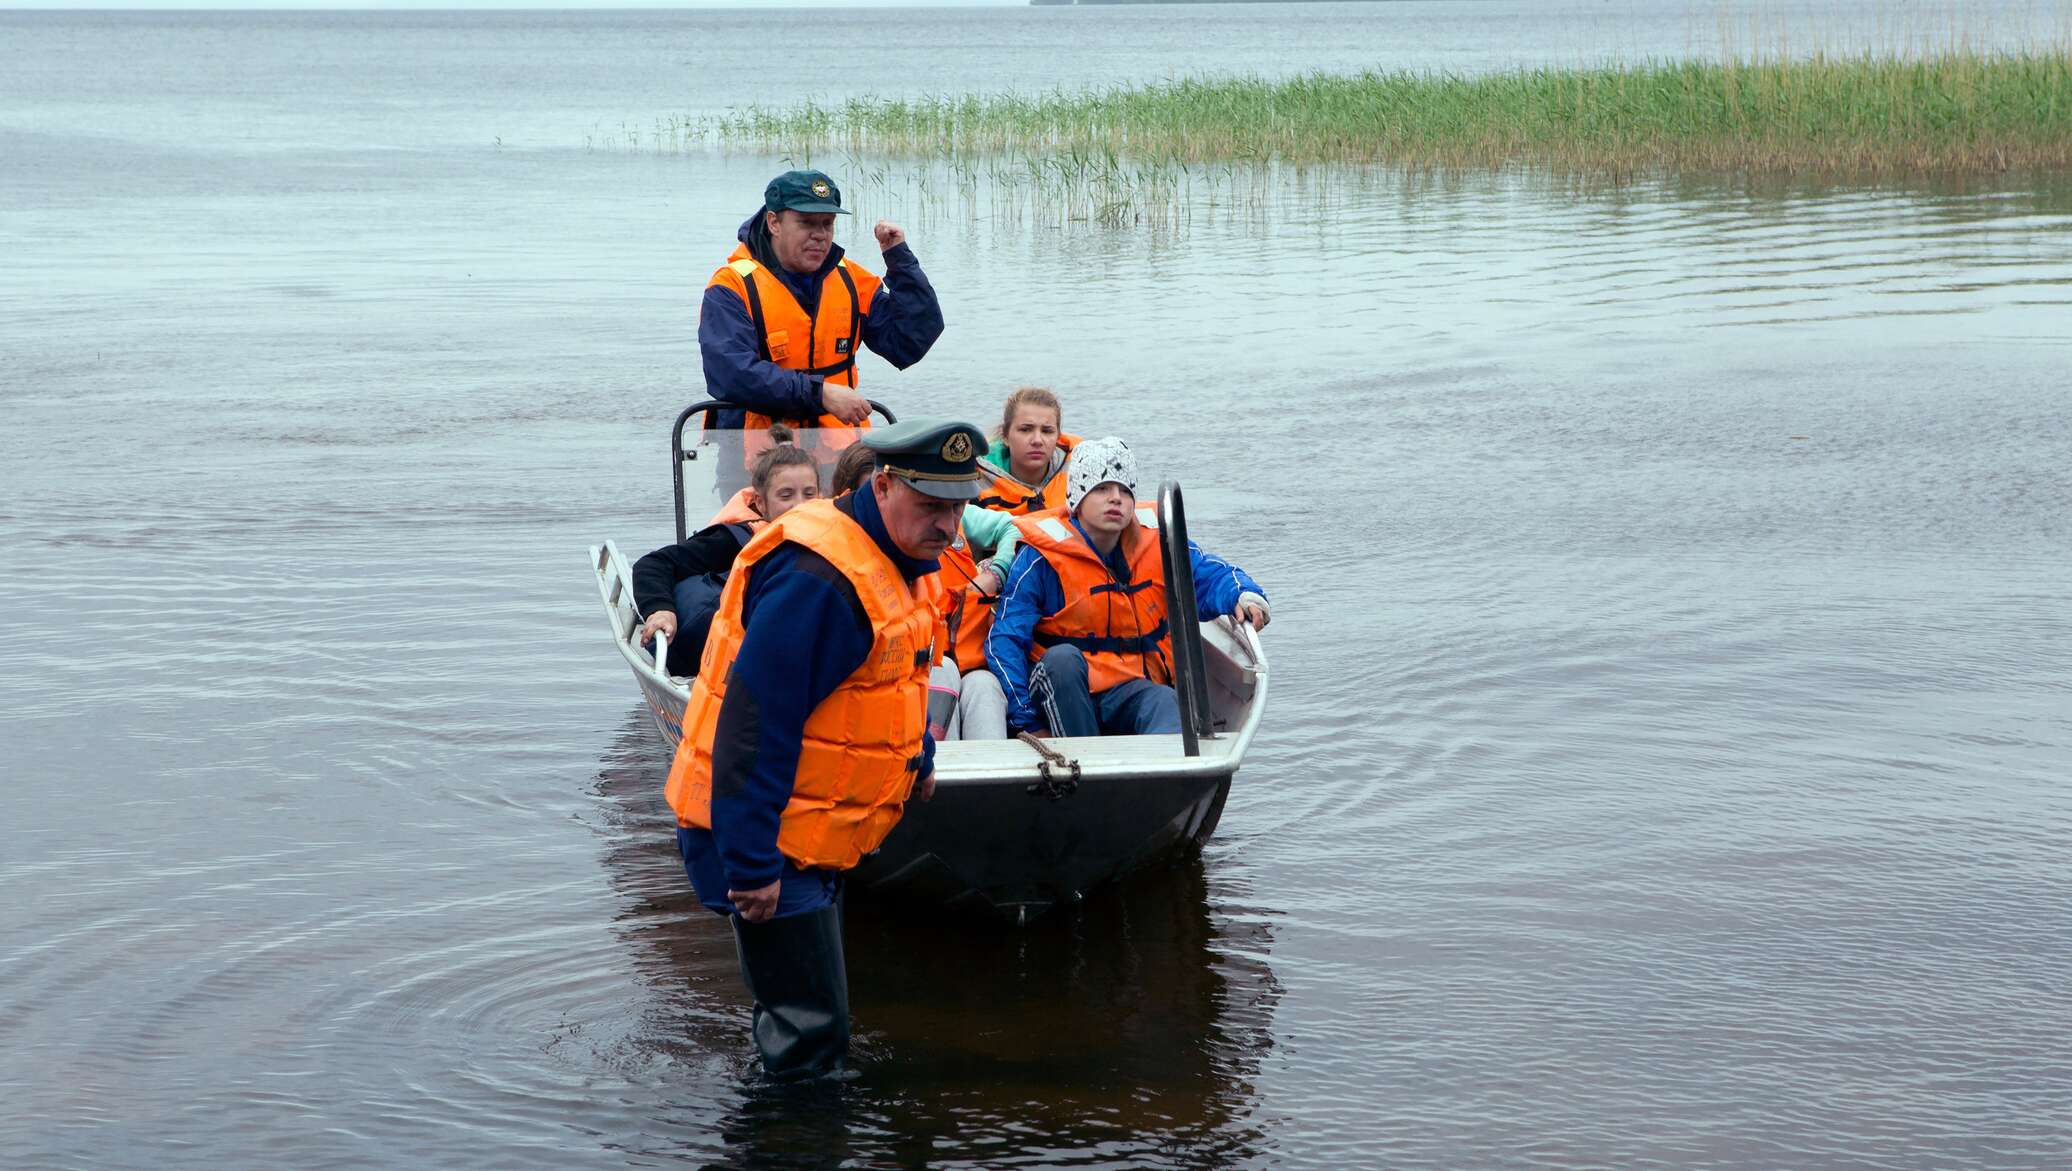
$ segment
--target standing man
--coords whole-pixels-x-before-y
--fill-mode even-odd
[[[878,846],[899,820],[910,790],[932,795],[934,742],[926,730],[926,696],[943,598],[936,560],[955,537],[963,507],[981,491],[977,457],[988,445],[979,429],[964,423],[909,422],[867,433],[860,441],[875,453],[873,475],[851,494],[799,505],[771,522],[740,552],[725,588],[683,720],[683,735],[665,787],[688,875],[705,907],[730,916],[754,1011],[753,1034],[767,1074],[779,1080],[823,1075],[841,1069],[850,1033],[838,894],[841,874]]]
[[[704,293],[698,332],[708,393],[740,408],[720,413],[716,426],[762,429],[777,420],[799,427],[866,426],[870,407],[856,388],[856,348],[861,343],[901,370],[921,360],[944,330],[937,297],[898,225],[880,219],[873,229],[885,260],[882,280],[848,258],[832,239],[835,216],[849,214],[833,181],[822,172],[793,170],[778,175],[766,187],[764,205],[738,229],[739,245],[712,277]]]

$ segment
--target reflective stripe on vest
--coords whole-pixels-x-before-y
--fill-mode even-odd
[[[1064,602],[1057,613],[1040,619],[1032,632],[1031,662],[1040,660],[1043,650],[1064,644],[1079,648],[1087,658],[1089,690],[1097,694],[1135,677],[1168,684],[1172,677],[1166,641],[1170,632],[1165,606],[1165,580],[1154,511],[1147,505],[1138,506],[1138,531],[1126,535],[1135,541],[1128,551],[1128,579],[1117,581],[1108,564],[1066,518],[1062,510],[1017,519],[1016,523],[1026,546],[1036,549],[1058,577]]]
[[[776,846],[796,866],[847,869],[878,846],[897,822],[923,756],[927,674],[936,656],[932,640],[944,605],[938,574],[926,575],[909,585],[877,544],[832,502],[814,501],[796,507],[766,527],[739,555],[720,602],[683,721],[683,733],[664,792],[681,825],[711,828],[714,742],[731,670],[745,633],[741,614],[752,567],[787,541],[812,550],[845,575],[872,626],[872,645],[864,661],[807,717],[790,799],[782,812]]]

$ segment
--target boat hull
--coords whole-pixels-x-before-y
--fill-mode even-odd
[[[933,801],[910,802],[901,821],[880,848],[852,872],[851,886],[879,897],[1023,923],[1055,907],[1077,904],[1087,893],[1130,872],[1195,850],[1211,834],[1232,780],[1228,773],[1218,776],[1145,777],[1083,781],[1068,795],[1053,799],[1027,793],[1027,786],[1002,782],[940,786]]]

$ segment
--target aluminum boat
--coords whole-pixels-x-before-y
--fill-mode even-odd
[[[936,747],[936,790],[931,801],[910,800],[896,830],[849,876],[851,892],[1025,922],[1053,908],[1078,903],[1087,893],[1134,870],[1198,848],[1212,834],[1266,705],[1269,666],[1257,631],[1221,618],[1204,624],[1174,623],[1173,656],[1183,727],[1179,734],[1066,738],[945,741]],[[589,552],[596,588],[613,643],[632,672],[654,726],[658,753],[674,754],[691,683],[666,672],[666,643],[642,644],[628,558],[609,539]],[[747,461],[768,442],[766,432],[707,429],[687,448],[685,422],[721,406],[707,401],[684,410],[671,433],[677,538],[685,536],[687,515],[709,516],[744,483]],[[1168,481],[1158,492],[1159,534],[1165,546],[1169,614],[1192,613],[1192,585],[1185,549],[1184,503],[1179,486]],[[800,431],[801,446],[815,445],[815,432]]]

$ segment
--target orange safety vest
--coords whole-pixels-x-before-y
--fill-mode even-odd
[[[872,626],[873,644],[864,662],[815,708],[806,721],[790,799],[782,813],[777,843],[780,852],[797,866],[848,869],[878,846],[898,821],[922,760],[928,672],[937,655],[931,640],[943,606],[938,575],[926,575],[909,586],[891,560],[855,521],[826,500],[798,505],[763,530],[740,553],[721,599],[683,718],[683,732],[664,793],[681,825],[711,829],[713,744],[733,662],[744,638],[743,601],[753,565],[788,541],[823,556],[851,582]]]
[[[960,540],[942,553],[940,577],[948,597],[939,644],[946,648],[946,655],[963,673],[981,668],[985,665],[984,645],[992,624],[997,598],[983,593],[974,585],[980,571],[960,524]]]
[[[739,523],[746,525],[753,531],[759,531],[768,522],[749,504],[748,497],[751,489],[744,487],[736,492],[709,521],[708,525]]]
[[[1123,535],[1135,545],[1127,550],[1129,578],[1119,582],[1087,539],[1075,528],[1064,509],[1040,512],[1015,521],[1026,546],[1037,549],[1059,578],[1065,603],[1057,613],[1041,619],[1034,628],[1030,657],[1033,665],[1050,646],[1078,646],[1087,659],[1089,691],[1098,694],[1136,677],[1167,685],[1172,682],[1164,578],[1155,510],[1149,504],[1138,505],[1138,530]]]
[[[809,316],[782,280],[753,259],[745,243],[737,245],[726,263],[714,273],[707,285],[727,288],[743,299],[758,339],[759,357],[783,368],[800,371],[852,389],[857,384],[855,362],[864,317],[882,281],[844,256],[824,279],[815,314]],[[741,427],[748,430],[765,430],[774,422],[784,422],[795,428],[820,428],[820,449],[836,454],[855,440],[855,432],[869,422],[853,427],[826,413],[812,419],[781,419],[748,410]]]
[[[1080,441],[1078,436],[1060,434],[1059,447],[1067,452],[1068,458],[1040,487],[1032,490],[1007,472],[996,473],[992,482],[974,502],[981,507],[1003,512],[1031,514],[1047,510],[1063,509],[1067,502],[1069,452]]]

